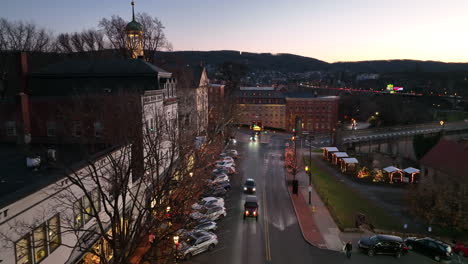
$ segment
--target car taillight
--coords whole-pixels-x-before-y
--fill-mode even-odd
[[[247,211],[245,211],[245,215],[248,215],[250,213]]]
[[[408,247],[404,246],[403,245],[403,250],[408,250]]]
[[[255,212],[254,210],[253,215],[256,216],[256,211]]]

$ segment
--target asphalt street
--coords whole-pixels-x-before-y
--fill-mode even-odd
[[[219,243],[213,251],[201,253],[185,263],[211,263],[240,264],[273,263],[277,264],[328,263],[373,263],[377,264],[410,263],[436,263],[430,259],[411,252],[400,259],[389,256],[379,256],[369,257],[361,253],[355,252],[349,261],[343,253],[320,249],[308,244],[303,238],[297,220],[286,186],[283,162],[281,158],[286,141],[290,135],[277,133],[264,134],[258,142],[249,142],[249,136],[248,131],[240,130],[237,136],[238,142],[235,148],[239,151],[239,158],[236,162],[237,174],[231,177],[232,189],[226,199],[227,217],[219,221],[217,232]],[[260,203],[258,223],[254,218],[243,220],[243,205],[246,195],[242,191],[242,183],[248,178],[255,179],[257,186],[256,194]]]

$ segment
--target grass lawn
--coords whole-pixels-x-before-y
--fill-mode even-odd
[[[355,228],[355,217],[357,213],[364,213],[366,216],[376,229],[380,229],[392,231],[398,231],[401,229],[402,225],[401,221],[389,215],[384,209],[377,207],[374,203],[353,190],[348,186],[340,181],[334,176],[329,174],[321,169],[315,164],[311,164],[311,168],[313,173],[313,183],[323,202],[327,204],[330,212],[334,218],[337,224],[342,230],[345,228]],[[308,164],[308,159],[304,159],[305,164]]]

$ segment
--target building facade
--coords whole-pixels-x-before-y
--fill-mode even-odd
[[[239,91],[236,91],[235,97],[239,106],[239,113],[238,124],[243,125],[249,125],[256,124],[263,127],[280,129],[288,131],[292,131],[296,126],[296,120],[301,120],[302,131],[318,133],[325,133],[332,132],[338,121],[338,96],[330,96],[320,97],[312,93],[302,92],[285,92],[279,91],[272,87],[241,87]]]
[[[332,132],[338,121],[338,106],[339,96],[329,96],[319,97],[311,93],[297,92],[295,93],[288,93],[285,95],[286,107],[286,116],[287,124],[286,129],[291,132],[295,125],[295,120],[300,119],[302,123],[302,130],[305,131],[317,133],[325,133]]]

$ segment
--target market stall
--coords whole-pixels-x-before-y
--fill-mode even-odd
[[[348,156],[349,155],[345,152],[334,152],[332,155],[332,164],[334,165],[338,165],[338,167],[340,163],[339,163],[342,158],[347,158]]]
[[[357,172],[357,167],[359,163],[357,159],[355,158],[351,158],[347,157],[349,158],[342,158],[340,162],[340,168],[341,172],[350,175],[355,175]]]
[[[326,160],[331,161],[332,159],[332,153],[340,151],[335,147],[324,147],[322,148],[323,152],[323,158]]]
[[[389,181],[390,183],[401,182],[402,182],[403,178],[403,171],[393,166],[390,166],[383,169],[384,173],[385,173],[388,175]]]
[[[409,167],[403,170],[404,173],[403,182],[413,183],[417,183],[419,182],[420,170],[412,167]]]

